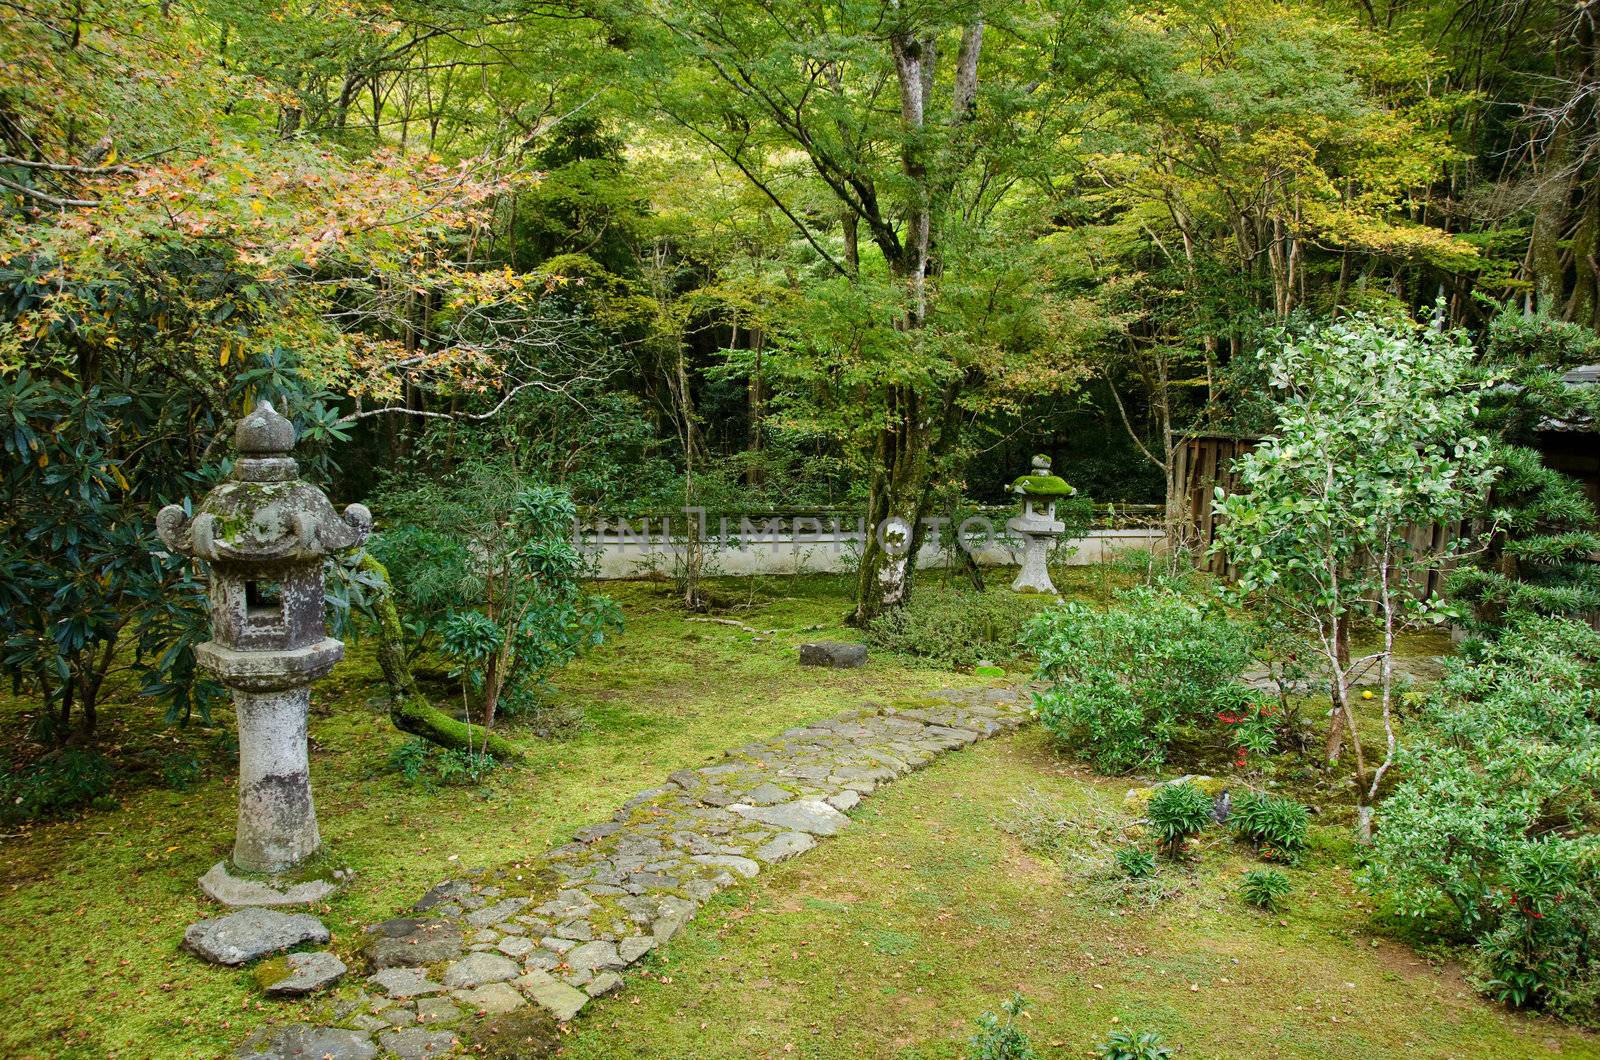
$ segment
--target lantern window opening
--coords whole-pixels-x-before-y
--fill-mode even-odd
[[[282,585],[279,581],[251,579],[245,582],[245,594],[246,616],[249,625],[256,627],[267,626],[281,626],[284,621]]]

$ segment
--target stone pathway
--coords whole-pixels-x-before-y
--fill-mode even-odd
[[[936,756],[1022,725],[1028,716],[1029,697],[1024,689],[983,688],[937,693],[916,709],[866,708],[727,751],[718,764],[672,774],[666,784],[634,795],[609,821],[580,829],[572,842],[541,854],[523,867],[476,873],[439,883],[416,902],[411,915],[368,927],[366,988],[331,1003],[332,1026],[295,1025],[261,1030],[236,1052],[245,1058],[320,1058],[431,1057],[455,1051],[469,1017],[504,1015],[530,1004],[541,1006],[560,1021],[573,1019],[589,1000],[620,988],[622,971],[678,932],[706,899],[771,865],[802,853],[849,825],[848,811],[876,788],[932,761]]]

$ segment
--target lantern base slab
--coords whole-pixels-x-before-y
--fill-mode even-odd
[[[217,863],[198,880],[199,887],[206,895],[222,905],[233,907],[274,907],[308,905],[323,901],[338,890],[339,884],[330,879],[293,880],[269,877],[248,877],[235,874],[225,860]]]

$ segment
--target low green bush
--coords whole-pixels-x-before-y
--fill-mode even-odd
[[[440,747],[420,738],[412,738],[397,746],[390,754],[390,766],[408,781],[422,785],[437,783],[446,785],[463,786],[481,783],[500,766],[500,762],[487,752],[456,749]]]
[[[1032,1045],[1027,1034],[1015,1024],[1027,1005],[1021,994],[1015,994],[1001,1005],[1003,1015],[987,1012],[977,1019],[978,1029],[970,1041],[970,1060],[1039,1060],[1039,1055]]]
[[[1233,804],[1228,822],[1237,835],[1253,844],[1260,855],[1269,860],[1280,860],[1296,865],[1303,857],[1308,845],[1309,813],[1307,807],[1293,800],[1272,794],[1252,791],[1244,794]]]
[[[113,772],[111,764],[103,755],[91,750],[70,747],[52,753],[21,770],[0,769],[0,821],[11,823],[62,816],[101,802],[111,791]]]
[[[1096,1047],[1096,1055],[1102,1060],[1169,1060],[1174,1054],[1171,1047],[1165,1045],[1160,1034],[1153,1031],[1138,1031],[1130,1029],[1117,1029]]]
[[[1157,789],[1150,799],[1147,809],[1148,828],[1164,848],[1174,855],[1181,851],[1187,839],[1202,832],[1212,821],[1214,802],[1211,796],[1189,781],[1163,785]]]
[[[1600,633],[1577,621],[1555,617],[1526,617],[1514,623],[1496,640],[1473,645],[1449,662],[1443,679],[1426,702],[1398,766],[1403,779],[1379,808],[1377,840],[1361,879],[1365,887],[1391,898],[1402,914],[1446,922],[1476,945],[1478,979],[1486,992],[1512,1005],[1541,1008],[1576,1022],[1600,1026],[1600,768]]]
[[[1281,872],[1271,869],[1258,869],[1243,873],[1239,890],[1245,901],[1258,908],[1272,912],[1279,911],[1291,888],[1290,880]]]
[[[1141,880],[1150,878],[1155,874],[1157,867],[1155,857],[1150,853],[1135,847],[1125,847],[1115,851],[1115,862],[1122,875],[1132,880]]]
[[[972,667],[981,661],[1012,661],[1019,655],[1019,640],[1025,625],[1045,602],[1006,592],[987,592],[939,587],[920,587],[905,606],[888,611],[873,621],[867,630],[868,643],[876,649],[920,658],[950,668]]]
[[[1249,662],[1249,640],[1240,624],[1165,588],[1140,587],[1117,595],[1117,605],[1102,611],[1073,602],[1044,612],[1027,625],[1023,641],[1038,655],[1040,676],[1052,686],[1035,699],[1039,720],[1058,742],[1084,752],[1098,771],[1117,774],[1161,765],[1172,743],[1187,726],[1213,726],[1248,700],[1248,690],[1235,680]]]

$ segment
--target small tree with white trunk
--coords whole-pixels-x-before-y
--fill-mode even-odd
[[[1373,804],[1395,757],[1393,657],[1396,633],[1408,624],[1447,615],[1437,597],[1418,594],[1428,572],[1461,550],[1454,529],[1481,509],[1495,472],[1487,440],[1472,429],[1481,385],[1473,381],[1471,346],[1462,333],[1360,315],[1297,332],[1282,330],[1258,353],[1277,402],[1273,433],[1235,464],[1239,487],[1232,495],[1218,489],[1216,546],[1235,566],[1234,590],[1243,600],[1284,609],[1308,627],[1328,666],[1332,704],[1327,762],[1336,764],[1348,733],[1359,794],[1359,833],[1369,837]],[[1352,686],[1374,671],[1386,733],[1382,760],[1370,771],[1357,733]],[[1382,631],[1378,649],[1357,659],[1349,657],[1350,624],[1365,616]]]

